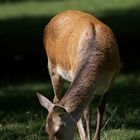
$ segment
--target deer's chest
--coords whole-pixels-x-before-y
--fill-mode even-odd
[[[57,71],[60,76],[64,79],[70,82],[73,80],[73,74],[72,70],[68,70],[63,68],[59,66],[57,66]]]

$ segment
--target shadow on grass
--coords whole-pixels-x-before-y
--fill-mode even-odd
[[[38,108],[39,104],[36,96],[24,96],[26,95],[19,96],[17,92],[17,96],[10,96],[0,97],[0,110],[8,110],[6,111],[10,110],[10,111],[14,110],[14,111],[22,109],[23,110],[29,110],[33,108],[36,109],[40,109]],[[28,93],[30,94],[28,91],[26,94]]]
[[[27,17],[23,17],[23,18],[4,20],[0,21],[0,31],[1,29],[0,36],[1,40],[0,41],[1,45],[0,50],[0,63],[1,67],[0,70],[0,74],[1,80],[0,78],[0,83],[7,82],[8,82],[20,81],[21,77],[23,80],[27,74],[27,80],[29,75],[30,79],[34,79],[34,77],[41,77],[42,80],[44,78],[42,77],[48,78],[47,62],[47,58],[42,44],[43,32],[45,26],[51,18],[52,17],[31,17],[33,18]]]
[[[140,95],[139,94],[140,88],[139,75],[130,75],[126,74],[123,78],[123,76],[119,76],[121,77],[117,79],[117,81],[116,85],[114,89],[111,93],[109,99],[109,103],[110,107],[111,108],[107,107],[108,109],[109,117],[112,116],[112,119],[109,124],[115,128],[129,128],[140,129],[140,110],[139,108],[140,104],[139,99]]]
[[[10,111],[15,110],[19,111],[22,107],[22,110],[28,110],[33,109],[38,110],[40,106],[36,93],[39,92],[45,96],[47,96],[51,101],[54,95],[53,94],[52,88],[50,83],[48,87],[48,84],[46,83],[42,86],[36,88],[38,89],[33,89],[33,85],[34,87],[40,84],[38,83],[34,85],[32,84],[30,85],[29,83],[27,88],[26,84],[25,87],[23,82],[23,87],[20,87],[17,83],[17,87],[16,85],[12,86],[12,89],[10,90],[9,91],[7,86],[6,88],[7,88],[6,90],[2,90],[1,88],[0,92],[1,96],[0,97],[0,110],[5,110]],[[46,87],[43,86],[47,85],[46,86]]]

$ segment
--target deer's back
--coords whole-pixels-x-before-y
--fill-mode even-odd
[[[77,11],[67,11],[62,13],[61,13],[54,17],[50,22],[45,29],[44,38],[44,42],[45,48],[47,52],[48,58],[51,63],[58,66],[64,70],[69,71],[70,71],[74,74],[76,71],[79,65],[80,59],[86,58],[87,53],[90,53],[98,51],[97,50],[107,54],[108,59],[106,63],[105,61],[107,67],[109,67],[113,68],[115,62],[116,64],[116,69],[119,65],[119,56],[115,39],[112,32],[107,26],[102,23],[96,18],[95,17],[85,13]],[[88,52],[86,53],[80,54],[82,49]]]

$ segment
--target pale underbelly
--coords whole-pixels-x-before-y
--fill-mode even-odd
[[[71,82],[73,79],[73,74],[72,70],[66,70],[62,68],[59,66],[57,66],[57,71],[60,76],[67,81]]]

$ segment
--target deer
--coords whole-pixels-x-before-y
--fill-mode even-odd
[[[54,94],[54,98],[52,102],[47,98],[41,94],[37,93],[38,98],[41,105],[48,110],[47,121],[45,129],[49,136],[49,140],[72,140],[74,137],[74,133],[78,127],[81,140],[90,140],[92,139],[90,126],[91,122],[91,102],[94,100],[95,96],[100,96],[100,100],[97,109],[97,115],[96,128],[93,140],[100,140],[100,132],[103,115],[107,101],[108,93],[113,85],[116,77],[120,70],[120,59],[118,47],[116,39],[112,30],[93,15],[81,11],[73,10],[69,10],[60,13],[53,17],[47,25],[44,30],[44,34],[43,39],[45,49],[48,59],[48,68],[53,88]],[[64,95],[62,97],[62,91],[64,84],[64,80],[70,82],[70,86]],[[86,132],[81,118],[83,114],[85,119],[86,125]]]

